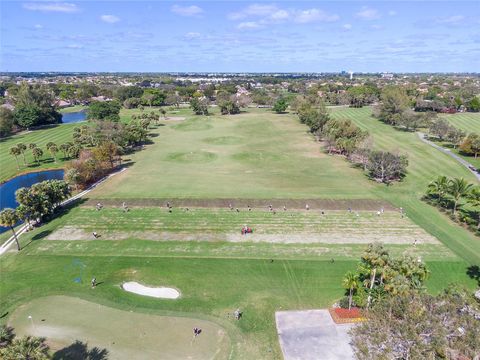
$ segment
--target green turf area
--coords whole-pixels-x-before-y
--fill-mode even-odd
[[[17,256],[13,254],[1,258],[2,281],[0,287],[2,294],[9,294],[0,298],[0,305],[3,312],[12,311],[14,307],[42,296],[64,294],[121,309],[177,316],[179,312],[190,313],[192,318],[204,316],[213,319],[228,331],[230,338],[236,338],[237,358],[247,358],[278,359],[280,356],[274,322],[275,310],[306,309],[327,307],[344,293],[339,284],[344,273],[355,268],[357,261],[304,260],[234,259],[179,257],[148,257],[148,250],[141,256],[104,256],[92,246],[80,256],[43,255],[24,253]],[[459,261],[427,262],[432,275],[428,283],[429,289],[434,292],[441,290],[448,282],[467,283],[465,275],[466,263]],[[150,298],[124,292],[118,285],[125,281],[134,281],[178,288],[183,296],[175,301]],[[244,312],[244,317],[238,322],[227,316],[239,306]],[[94,275],[101,284],[93,291],[88,282]],[[43,245],[40,241],[31,245],[29,249]],[[82,277],[82,283],[74,282],[78,277]]]
[[[444,118],[454,126],[457,128],[461,129],[468,133],[474,132],[475,133],[480,133],[480,113],[474,113],[469,112],[465,113],[461,113],[449,115],[443,114],[439,116]]]
[[[20,173],[36,171],[43,169],[59,168],[64,165],[63,155],[61,151],[57,155],[57,163],[54,162],[50,153],[46,150],[45,145],[49,142],[53,142],[58,145],[72,140],[72,132],[76,124],[62,124],[62,125],[30,131],[26,131],[8,138],[0,140],[0,162],[1,166],[0,173],[0,183]],[[35,143],[44,151],[44,155],[39,164],[34,163],[30,148],[26,150],[25,154],[27,162],[27,166],[24,165],[22,156],[18,157],[20,165],[20,170],[17,169],[17,164],[15,158],[9,154],[9,149],[19,143],[23,143],[28,147],[28,143]]]
[[[49,333],[48,342],[52,350],[58,356],[63,353],[62,349],[67,348],[77,341],[88,344],[88,346],[107,350],[109,359],[138,359],[142,358],[191,359],[226,359],[230,352],[230,341],[226,331],[216,324],[206,320],[184,316],[159,316],[152,314],[120,310],[71,297],[59,296],[51,296],[37,299],[17,309],[10,319],[10,323],[15,329],[17,336],[32,334],[40,336],[45,333]],[[194,339],[192,329],[195,327],[202,328],[202,333]]]
[[[248,113],[232,116],[187,117],[187,120],[161,127],[157,130],[160,135],[148,149],[130,156],[135,164],[126,172],[99,189],[92,197],[111,198],[151,198],[166,197],[189,198],[312,198],[375,198],[371,190],[376,186],[341,158],[329,156],[321,152],[319,146],[293,116],[274,114],[270,111],[250,109]],[[141,179],[140,185],[136,179]]]

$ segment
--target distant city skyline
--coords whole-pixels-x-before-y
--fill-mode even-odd
[[[184,2],[113,1],[93,2],[5,1],[0,3],[0,72],[22,72],[222,72],[373,72],[480,72],[480,3],[473,1],[372,2],[350,1],[333,2],[319,1],[294,2],[200,1]]]

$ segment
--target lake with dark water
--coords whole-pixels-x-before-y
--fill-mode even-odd
[[[3,210],[5,208],[16,208],[18,204],[15,199],[15,193],[19,188],[32,186],[33,184],[47,180],[51,180],[55,179],[59,180],[63,179],[64,171],[63,169],[57,169],[53,170],[49,170],[29,173],[17,176],[0,185],[0,210]],[[9,229],[0,226],[0,233]]]

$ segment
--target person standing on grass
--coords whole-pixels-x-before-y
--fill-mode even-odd
[[[305,207],[306,210],[308,211],[310,208],[308,204],[306,204]]]
[[[96,279],[94,276],[91,281],[92,288],[95,288],[97,284]]]
[[[127,206],[125,201],[124,203],[123,201],[122,206],[124,212],[128,212],[129,210],[128,206]]]

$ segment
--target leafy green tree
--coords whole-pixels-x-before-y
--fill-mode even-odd
[[[9,346],[0,349],[0,354],[3,360],[8,360],[49,360],[49,348],[45,342],[45,339],[36,337],[27,336],[19,339],[15,338]]]
[[[12,134],[13,129],[14,125],[14,119],[13,112],[10,110],[4,107],[0,107],[0,138],[5,137],[6,137]]]
[[[121,102],[123,102],[131,98],[141,98],[144,92],[144,91],[141,87],[135,86],[122,86],[117,88],[114,92],[114,97],[120,101]]]
[[[284,113],[288,106],[288,104],[285,98],[281,97],[277,99],[273,106],[272,110],[276,112],[277,113]]]
[[[404,112],[408,109],[409,103],[409,99],[404,90],[398,87],[394,86],[389,86],[384,88],[381,94],[381,103],[378,114],[379,119],[390,125],[396,125],[400,123],[402,117]]]
[[[476,158],[480,152],[480,135],[479,135],[475,133],[471,133],[460,143],[459,148],[463,153],[467,154],[472,155]]]
[[[469,194],[472,189],[473,185],[468,183],[465,179],[461,178],[454,178],[449,181],[448,192],[453,198],[454,202],[453,211],[453,215],[455,215],[457,210],[458,204],[461,198],[469,195]]]
[[[15,158],[17,165],[17,170],[21,169],[20,168],[18,160],[18,157],[21,153],[20,149],[16,146],[14,146],[9,149],[9,154],[15,157]]]
[[[74,168],[71,168],[66,171],[64,177],[66,182],[75,186],[75,189],[78,190],[78,188],[81,183],[81,178],[80,174],[78,170]]]
[[[343,280],[343,287],[349,291],[349,310],[350,310],[352,306],[353,292],[360,286],[359,281],[358,274],[355,273],[350,271],[345,274]]]
[[[473,112],[479,112],[480,110],[480,99],[479,97],[475,97],[469,102],[468,102],[467,106],[467,110]]]
[[[120,120],[119,114],[121,107],[119,103],[115,101],[105,101],[103,102],[97,101],[91,103],[87,111],[87,119],[92,120],[106,120],[116,122]]]
[[[28,129],[33,126],[60,123],[62,116],[57,110],[55,106],[55,97],[53,92],[45,86],[30,85],[24,82],[20,87],[15,97],[15,103],[14,118],[16,123],[20,126]]]
[[[429,133],[435,136],[439,139],[443,141],[444,139],[451,130],[452,132],[452,126],[444,119],[440,118],[432,122],[429,128]]]
[[[204,98],[195,97],[190,100],[190,106],[196,115],[208,115],[208,99]]]
[[[5,227],[9,227],[12,231],[16,242],[18,251],[20,251],[20,246],[17,235],[14,228],[16,224],[20,221],[20,219],[17,213],[14,209],[8,208],[4,208],[0,213],[0,225]]]
[[[319,101],[315,106],[311,101],[306,101],[301,104],[297,110],[298,115],[301,123],[305,124],[310,128],[310,132],[317,135],[321,133],[325,124],[330,120],[329,114],[323,101]]]
[[[369,161],[367,167],[371,178],[384,183],[389,184],[393,181],[402,179],[406,174],[408,163],[408,158],[404,155],[397,155],[389,152],[377,151],[371,151],[369,155]]]

